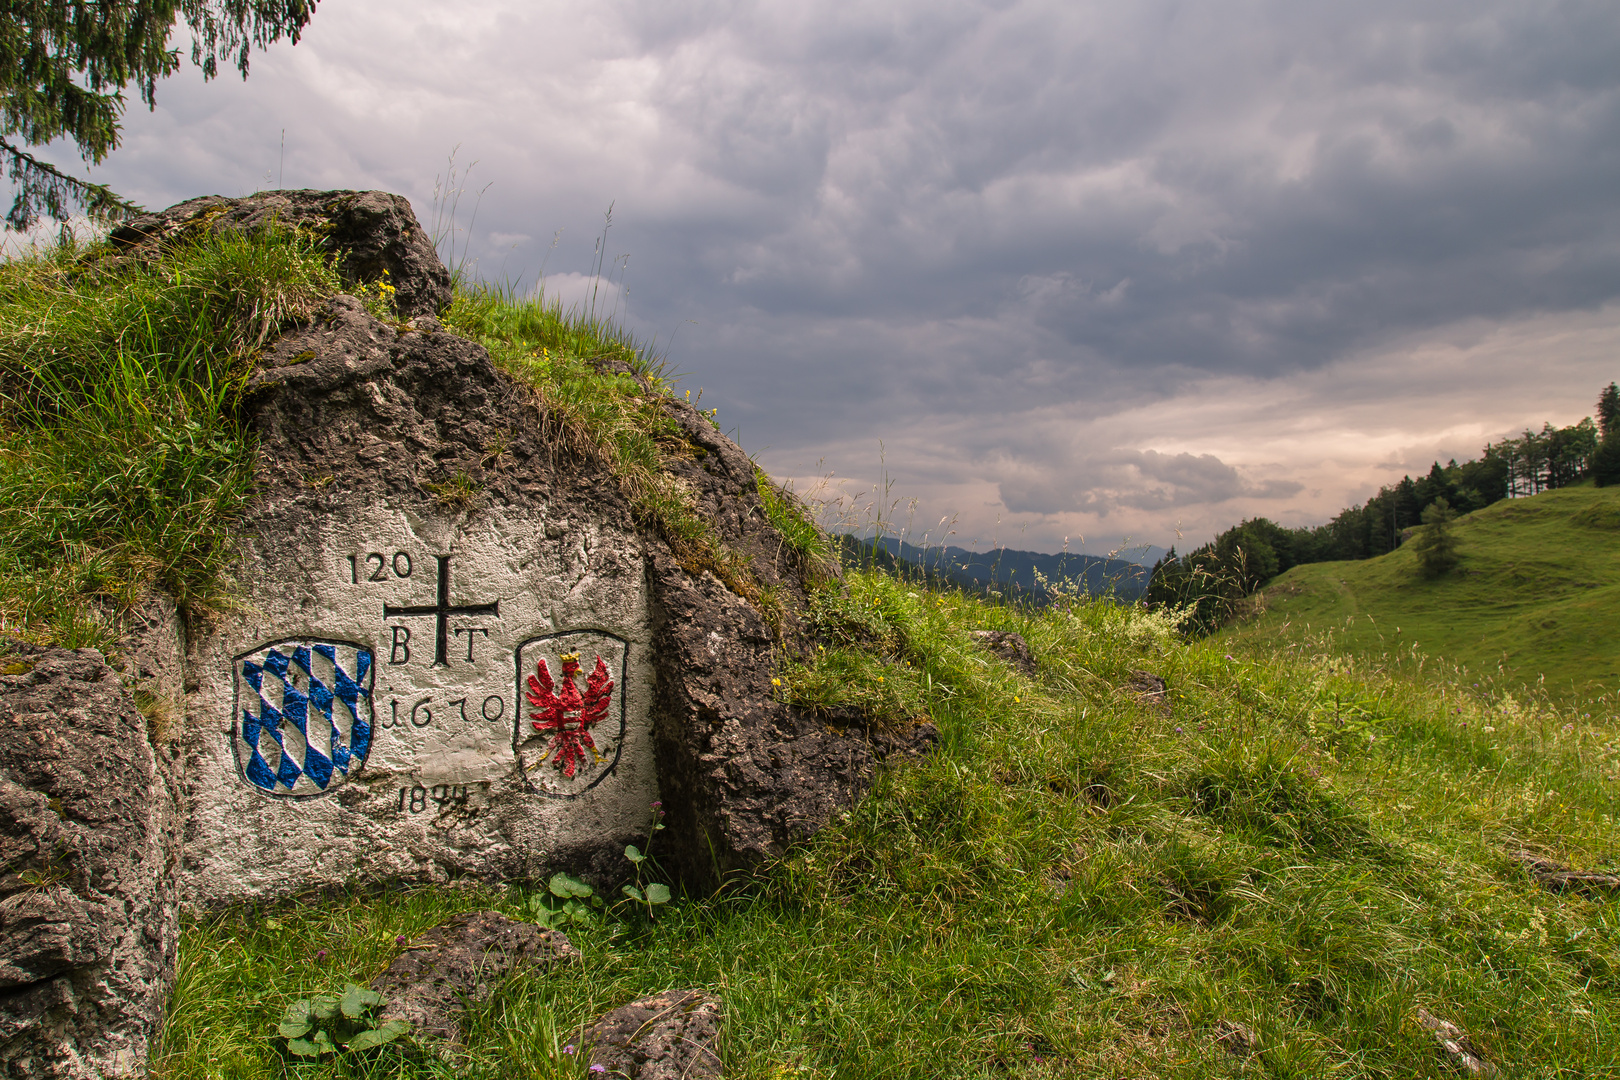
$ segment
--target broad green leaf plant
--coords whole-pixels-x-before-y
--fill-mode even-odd
[[[349,983],[341,995],[323,995],[291,1003],[277,1031],[289,1055],[300,1058],[318,1058],[344,1051],[359,1052],[391,1043],[410,1031],[410,1023],[397,1019],[381,1023],[377,1011],[386,1000],[380,993]]]
[[[603,903],[588,883],[561,871],[552,876],[545,890],[529,898],[530,915],[536,923],[547,928],[560,929],[569,924],[589,925],[595,922]]]
[[[622,893],[635,904],[646,906],[648,918],[652,918],[655,906],[667,903],[671,900],[671,891],[666,884],[643,881],[649,864],[656,865],[651,859],[652,840],[656,833],[665,827],[661,820],[664,815],[660,802],[654,802],[651,807],[652,817],[643,850],[634,845],[627,845],[625,855],[635,868],[636,879],[634,884],[627,884],[621,887]]]

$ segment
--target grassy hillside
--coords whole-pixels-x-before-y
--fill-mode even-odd
[[[1466,668],[1467,681],[1538,686],[1557,701],[1574,702],[1620,691],[1620,487],[1597,489],[1588,483],[1523,499],[1503,501],[1459,519],[1454,525],[1462,561],[1458,569],[1434,581],[1420,577],[1414,553],[1406,547],[1374,560],[1309,564],[1289,570],[1254,598],[1254,614],[1222,636],[1237,642],[1316,642],[1329,634],[1333,647],[1361,657],[1397,656],[1414,665],[1413,650]]]

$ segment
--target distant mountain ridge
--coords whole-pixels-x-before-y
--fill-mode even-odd
[[[1127,601],[1139,600],[1146,588],[1150,574],[1149,566],[1132,560],[1069,552],[1052,554],[1007,548],[978,552],[955,546],[921,547],[892,536],[868,539],[845,536],[846,549],[870,551],[874,548],[898,563],[911,565],[927,576],[979,592],[998,593],[1008,598],[1025,598],[1042,605],[1052,599],[1050,585],[1071,586],[1090,595],[1112,595]],[[1144,545],[1144,554],[1163,550]]]

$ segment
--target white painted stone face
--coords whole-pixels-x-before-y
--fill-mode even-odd
[[[487,872],[504,876],[542,868],[550,851],[644,829],[657,788],[651,757],[649,710],[652,678],[643,556],[635,534],[586,519],[564,520],[538,510],[488,510],[463,518],[415,515],[380,504],[343,520],[322,519],[315,535],[274,543],[259,534],[246,537],[241,563],[244,606],[190,646],[187,666],[198,682],[188,697],[189,821],[183,878],[191,903],[287,893],[357,879]]]

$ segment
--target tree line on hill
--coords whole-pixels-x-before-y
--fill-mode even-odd
[[[1248,519],[1218,535],[1213,541],[1181,556],[1172,548],[1153,568],[1144,600],[1150,604],[1191,605],[1190,626],[1205,633],[1229,621],[1243,599],[1292,566],[1313,562],[1369,559],[1393,551],[1413,528],[1423,539],[1420,568],[1429,575],[1447,572],[1457,561],[1448,533],[1450,519],[1507,498],[1528,496],[1591,478],[1597,485],[1620,484],[1620,386],[1612,381],[1599,395],[1596,422],[1590,417],[1562,429],[1546,423],[1538,433],[1527,429],[1521,436],[1486,445],[1478,460],[1434,464],[1427,474],[1386,486],[1365,503],[1345,509],[1324,526],[1285,528],[1265,518]]]

